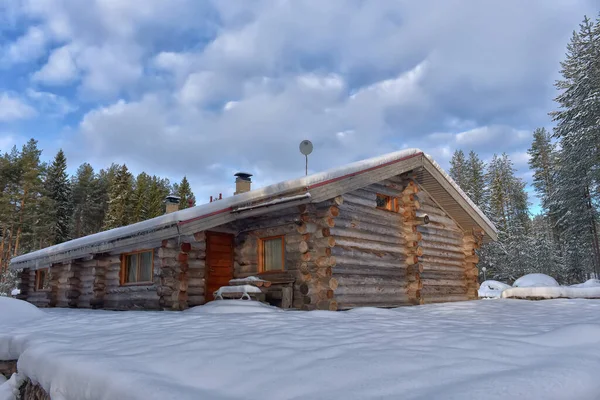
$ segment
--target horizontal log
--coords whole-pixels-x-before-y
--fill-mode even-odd
[[[458,260],[460,262],[464,261],[466,256],[461,252],[457,253],[452,251],[446,250],[437,249],[425,246],[424,245],[423,252],[423,256],[429,256],[444,259]]]
[[[399,276],[385,276],[369,275],[347,274],[334,274],[335,278],[339,286],[337,287],[350,286],[356,286],[360,285],[367,286],[390,285],[391,286],[402,287],[406,286],[407,282],[403,275]]]
[[[322,310],[335,311],[338,309],[338,305],[337,301],[333,300],[325,300],[317,302],[316,307],[318,310]]]
[[[356,284],[358,285],[340,285],[335,291],[336,299],[343,295],[363,295],[367,296],[382,295],[390,295],[397,294],[405,296],[407,292],[405,285],[388,285],[384,284],[372,285]]]
[[[339,248],[335,247],[332,249],[332,253],[336,258],[336,268],[342,267],[359,269],[357,267],[383,268],[396,269],[404,271],[405,267],[405,259],[382,259],[375,256],[369,255],[369,257],[355,253],[349,253],[346,251],[343,253],[338,252]],[[334,268],[334,275],[336,270]]]
[[[312,233],[316,232],[318,228],[319,228],[317,224],[310,222],[305,222],[303,223],[297,227],[297,232],[303,234],[308,233]]]
[[[336,219],[336,228],[345,228],[356,229],[360,230],[364,232],[393,237],[399,238],[403,238],[403,233],[398,227],[373,223],[366,222],[357,220],[346,219],[345,215],[342,215]]]
[[[360,229],[352,228],[334,227],[336,228],[331,228],[331,233],[334,238],[344,238],[348,241],[350,238],[357,239],[364,241],[370,241],[378,243],[386,244],[391,245],[389,244],[400,246],[406,243],[405,237],[398,236],[391,236],[368,232]],[[414,239],[418,238],[417,235],[414,235]]]
[[[424,296],[423,299],[425,304],[437,303],[450,302],[462,301],[466,301],[470,300],[468,295],[464,294],[465,295],[439,295],[431,296],[433,295]]]

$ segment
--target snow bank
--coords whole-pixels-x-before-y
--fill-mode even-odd
[[[11,296],[16,296],[20,294],[20,289],[13,289],[11,292]]]
[[[536,299],[552,299],[561,298],[600,299],[600,287],[560,287],[513,287],[502,292],[502,298]]]
[[[600,280],[596,279],[590,279],[586,281],[586,282],[578,284],[571,285],[570,287],[575,288],[597,287],[600,287]]]
[[[56,399],[100,400],[105,399],[149,400],[158,399],[194,400],[201,398],[223,400],[258,398],[262,400],[287,399],[459,399],[463,400],[548,399],[598,400],[600,355],[600,301],[560,299],[541,302],[526,302],[513,300],[461,302],[384,310],[367,309],[348,312],[285,312],[251,301],[222,300],[184,312],[118,312],[87,310],[50,309],[47,317],[32,324],[0,324],[0,359],[7,355],[2,349],[18,355],[20,374],[38,382]],[[220,311],[238,308],[271,311],[247,316]]]
[[[480,298],[497,298],[501,297],[502,292],[506,289],[511,288],[511,286],[507,284],[498,281],[492,280],[488,280],[483,282],[480,286],[478,293]]]
[[[18,393],[18,388],[21,382],[17,374],[13,374],[9,380],[6,380],[3,375],[0,375],[0,400],[15,400]]]
[[[525,275],[514,282],[513,287],[558,287],[559,285],[555,279],[550,276],[544,274],[538,273],[531,274]]]
[[[35,318],[45,317],[46,314],[35,306],[27,302],[7,297],[0,296],[0,327],[11,322],[20,322]]]
[[[270,306],[257,301],[245,300],[215,300],[204,305],[191,308],[185,311],[186,313],[203,314],[244,314],[267,313],[274,313],[283,312],[283,310],[279,308]]]

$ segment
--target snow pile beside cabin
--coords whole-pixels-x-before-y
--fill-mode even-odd
[[[265,307],[254,302],[219,301],[185,312],[119,312],[61,309],[49,309],[45,317],[28,322],[0,324],[0,358],[19,356],[19,375],[39,383],[53,398],[86,400],[99,399],[263,399],[339,398],[348,399],[382,398],[393,399],[569,399],[588,400],[597,399],[600,392],[600,352],[590,350],[600,347],[600,301],[560,299],[541,302],[527,302],[511,300],[462,302],[383,310],[368,308],[347,312],[307,312],[281,311],[253,312]],[[225,310],[230,307],[237,310],[234,314]]]
[[[41,318],[45,316],[44,312],[33,305],[27,302],[7,297],[0,296],[0,333],[3,325],[29,320]]]
[[[478,293],[480,298],[497,298],[534,299],[577,298],[588,299],[595,299],[600,298],[600,280],[594,279],[590,279],[584,283],[568,286],[560,286],[555,279],[547,275],[539,273],[535,273],[526,275],[516,280],[512,287],[502,282],[491,280],[484,281],[480,286]]]

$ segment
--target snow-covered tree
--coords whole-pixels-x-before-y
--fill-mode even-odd
[[[596,274],[600,275],[600,247],[598,235],[598,208],[600,200],[600,35],[600,20],[595,23],[585,16],[578,32],[574,32],[568,45],[566,58],[561,64],[562,79],[555,84],[561,93],[555,98],[560,108],[551,114],[556,122],[553,135],[560,140],[559,165],[557,169],[556,188],[550,195],[550,206],[555,207],[559,216],[557,223],[565,242],[565,259],[573,274],[582,276],[595,270]]]
[[[56,244],[61,243],[69,239],[69,234],[71,223],[71,188],[66,170],[67,166],[66,158],[62,149],[56,155],[53,162],[48,168],[44,185],[46,192],[46,206],[44,212],[47,217],[49,238],[49,244]]]
[[[464,189],[474,203],[483,211],[487,214],[488,208],[488,196],[486,180],[486,166],[485,164],[474,151],[470,151],[466,167],[466,175],[467,179],[466,188]]]
[[[532,262],[529,236],[531,224],[528,212],[528,201],[524,182],[515,175],[515,171],[512,163],[506,154],[499,156],[495,155],[488,166],[487,180],[490,191],[489,216],[495,224],[498,230],[498,242],[488,244],[480,250],[481,259],[480,266],[485,266],[490,271],[488,275],[503,281],[512,281],[532,269]]]
[[[109,184],[108,197],[108,209],[105,216],[104,229],[111,229],[129,224],[131,217],[131,212],[132,184],[133,178],[126,165],[124,164],[117,169],[113,179]]]
[[[450,162],[451,168],[450,166],[449,174],[456,183],[467,193],[469,185],[468,179],[469,180],[467,163],[464,152],[461,150],[456,150],[454,153]]]

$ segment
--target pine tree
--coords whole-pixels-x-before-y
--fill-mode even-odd
[[[462,150],[456,150],[453,155],[450,164],[451,166],[449,172],[450,177],[466,192],[470,189],[469,185],[468,174],[467,170],[468,168],[464,153]]]
[[[194,195],[191,190],[191,188],[186,176],[184,176],[180,184],[177,185],[175,194],[180,197],[180,204],[178,208],[183,209],[187,208],[191,206],[195,206],[195,199]]]
[[[466,171],[467,182],[466,187],[466,192],[474,203],[485,213],[487,214],[488,208],[488,198],[486,182],[486,166],[485,164],[474,151],[470,151]]]
[[[170,183],[168,179],[163,179],[153,175],[148,194],[147,201],[148,217],[153,218],[162,215],[165,211],[164,200],[171,193]]]
[[[47,196],[50,201],[48,202],[49,208],[45,209],[46,215],[50,215],[50,223],[49,230],[50,236],[49,240],[50,244],[57,244],[68,240],[71,221],[71,189],[66,171],[67,167],[66,158],[61,148],[57,154],[46,175],[45,187]]]
[[[127,225],[131,219],[131,207],[130,202],[132,195],[132,184],[133,178],[125,164],[118,168],[113,180],[110,184],[108,192],[108,209],[105,218],[104,225],[104,229],[110,229]]]
[[[134,190],[133,190],[131,202],[133,208],[132,211],[132,218],[131,222],[139,222],[151,218],[148,207],[149,205],[149,192],[152,182],[151,176],[143,172],[136,177]]]
[[[106,202],[106,196],[99,196],[98,192],[106,191],[101,182],[99,177],[95,174],[92,166],[87,163],[83,163],[78,169],[71,182],[72,192],[72,208],[73,212],[71,236],[77,238],[98,232],[101,228],[104,216],[104,205]]]
[[[561,108],[551,114],[556,124],[553,135],[560,140],[559,165],[557,169],[556,189],[552,194],[551,202],[559,214],[558,224],[565,241],[565,258],[569,264],[569,268],[576,275],[583,275],[593,269],[600,277],[600,245],[598,235],[598,209],[600,186],[600,106],[600,38],[600,20],[595,23],[585,16],[578,32],[574,32],[568,45],[566,58],[561,64],[561,74],[563,78],[555,84],[560,93],[555,99]],[[585,255],[589,250],[593,263],[587,263]],[[580,244],[572,243],[575,236]]]
[[[513,281],[528,271],[532,270],[533,261],[531,257],[531,242],[529,238],[531,223],[528,213],[528,201],[524,182],[516,176],[512,163],[505,153],[501,156],[495,155],[489,165],[487,178],[490,191],[489,216],[498,229],[498,242],[488,244],[480,250],[481,258],[480,266],[486,266],[490,272],[490,276],[503,281]]]
[[[19,180],[17,184],[17,197],[14,202],[17,219],[15,228],[14,241],[12,245],[12,255],[15,255],[31,251],[39,248],[39,240],[41,236],[38,227],[38,220],[44,211],[39,208],[40,193],[43,189],[42,178],[45,172],[46,166],[40,160],[42,151],[38,149],[36,140],[30,139],[23,147],[17,162],[18,174]]]

